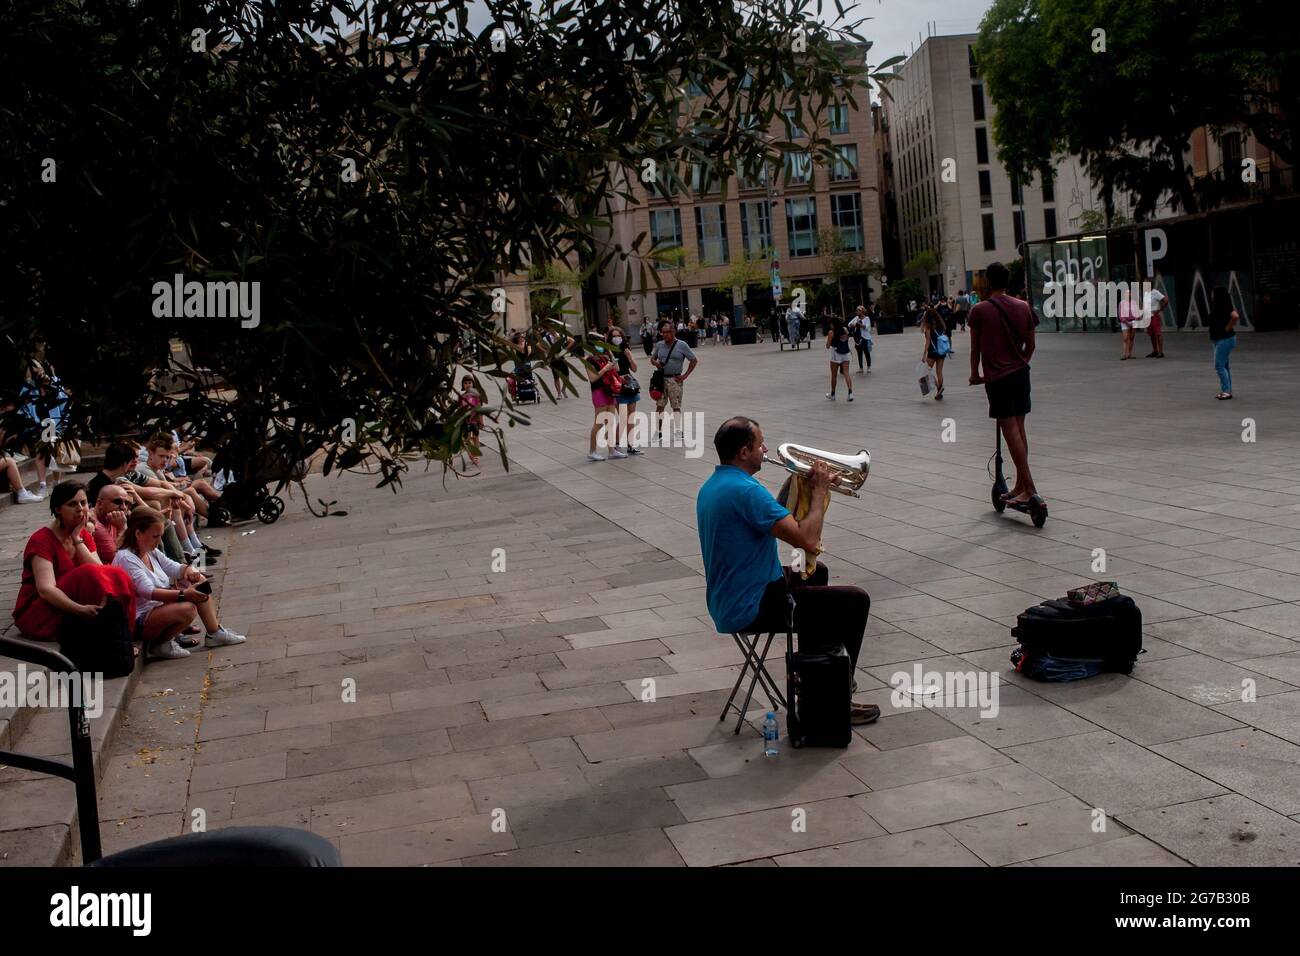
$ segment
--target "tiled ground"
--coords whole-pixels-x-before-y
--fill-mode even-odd
[[[965,387],[966,339],[958,334],[946,401],[922,400],[909,376],[921,346],[915,334],[881,339],[873,374],[856,376],[856,402],[826,402],[825,350],[777,353],[771,345],[706,350],[686,394],[709,436],[727,414],[757,417],[770,438],[874,456],[862,499],[834,498],[824,539],[835,582],[862,584],[873,604],[859,669],[860,697],[885,711],[846,751],[789,749],[767,760],[752,729],[736,737],[716,719],[739,658],[728,638],[714,634],[706,613],[692,501],[714,458],[658,448],[639,459],[589,464],[584,457],[590,406],[584,398],[536,408],[529,430],[511,430],[512,471],[457,481],[415,472],[396,496],[360,476],[312,485],[350,514],[314,520],[294,501],[276,526],[249,525],[230,534],[222,617],[251,636],[247,646],[148,668],[131,706],[101,793],[107,849],[177,833],[198,807],[212,826],[270,821],[309,827],[339,842],[348,864],[507,865],[1296,865],[1300,860],[1300,447],[1293,425],[1300,337],[1242,336],[1234,402],[1216,402],[1208,343],[1193,334],[1168,336],[1168,359],[1119,364],[1116,338],[1044,335],[1037,358],[1030,447],[1052,515],[1045,529],[990,511],[986,468],[993,438],[980,390]],[[1009,672],[1010,628],[1018,611],[1088,578],[1115,578],[1143,607],[1147,650],[1131,677],[1110,675],[1071,685],[1038,685]],[[959,706],[893,707],[889,678],[920,660],[927,671],[995,671],[1002,677],[996,718]],[[506,572],[491,572],[494,548],[505,548]],[[1106,550],[1107,572],[1093,574],[1094,549]],[[1242,442],[1243,418],[1253,418],[1257,441]],[[941,441],[946,417],[956,424],[956,442]],[[643,680],[654,679],[655,701],[642,702]],[[342,700],[348,678],[356,682],[356,702]],[[34,518],[10,508],[0,522]]]

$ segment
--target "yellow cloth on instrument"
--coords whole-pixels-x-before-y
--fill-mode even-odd
[[[800,522],[809,514],[812,504],[812,484],[799,474],[792,474],[789,478],[787,500],[783,503],[789,509],[795,520]],[[817,566],[816,559],[824,550],[819,542],[814,552],[805,554],[804,568],[800,575],[806,580],[811,577]],[[830,495],[824,496],[822,508],[824,515],[829,506]]]

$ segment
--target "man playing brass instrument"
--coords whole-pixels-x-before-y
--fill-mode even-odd
[[[785,632],[788,613],[788,596],[793,586],[796,599],[794,629],[799,636],[799,651],[812,654],[842,644],[856,669],[871,602],[865,590],[853,586],[827,586],[829,575],[823,564],[806,584],[780,564],[777,538],[807,553],[815,553],[822,534],[825,498],[832,478],[825,462],[815,461],[807,478],[812,488],[812,502],[808,514],[800,523],[753,477],[760,469],[767,450],[761,428],[756,421],[738,416],[723,422],[713,441],[721,462],[697,495],[697,524],[705,566],[707,606],[719,632]],[[854,703],[851,712],[853,724],[868,724],[879,717],[879,706]]]

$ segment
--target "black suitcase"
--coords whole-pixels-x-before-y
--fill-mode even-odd
[[[1101,660],[1105,671],[1129,673],[1142,649],[1142,614],[1131,597],[1119,595],[1090,605],[1075,605],[1066,600],[1050,600],[1029,608],[1018,616],[1018,621],[1011,633],[1028,653],[1067,659]]]
[[[788,732],[792,746],[847,747],[852,739],[851,719],[852,669],[851,659],[842,645],[819,653],[787,653],[787,674]]]

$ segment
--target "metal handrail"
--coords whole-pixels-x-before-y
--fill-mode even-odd
[[[68,709],[72,762],[0,750],[0,764],[58,777],[73,781],[76,789],[77,815],[84,864],[92,863],[102,857],[95,775],[90,730],[83,706],[84,694],[69,695]],[[74,674],[79,681],[85,677],[64,654],[47,646],[25,639],[0,635],[0,654],[31,664],[46,667],[50,672]]]

